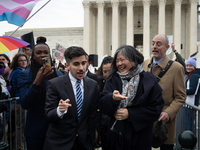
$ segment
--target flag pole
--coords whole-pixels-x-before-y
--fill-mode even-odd
[[[26,20],[23,24],[19,26],[16,30],[12,32],[9,36],[12,36],[18,29],[19,31],[19,27],[20,28],[29,20],[37,13],[51,1],[52,0],[50,0],[47,2],[40,8],[31,16],[27,19]]]

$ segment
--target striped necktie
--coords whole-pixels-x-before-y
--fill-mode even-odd
[[[80,85],[81,80],[77,80],[76,87],[76,96],[77,100],[76,98],[77,102],[77,108],[78,120],[80,117],[82,106],[82,101],[83,101],[81,88]]]

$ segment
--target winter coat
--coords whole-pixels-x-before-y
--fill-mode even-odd
[[[19,91],[17,87],[18,77],[19,73],[24,70],[25,69],[23,69],[19,67],[18,67],[12,71],[12,78],[11,83],[12,81],[12,87],[14,91],[14,93],[15,95],[13,96],[18,97],[19,97]],[[17,100],[16,103],[19,104],[20,104],[20,100]]]
[[[43,138],[47,135],[46,134],[48,127],[48,123],[45,116],[45,110],[44,112],[45,104],[45,100],[46,100],[42,94],[39,94],[42,92],[39,90],[34,88],[32,82],[34,81],[28,81],[30,80],[29,77],[30,68],[27,69],[19,73],[18,77],[18,81],[17,88],[19,89],[20,103],[20,104],[22,108],[27,110],[26,124],[25,129],[25,137],[36,137]],[[62,75],[62,73],[58,71],[57,72],[58,76]],[[45,86],[47,81],[48,80],[45,80]]]
[[[168,139],[164,144],[174,144],[175,129],[176,117],[176,116],[180,109],[185,103],[186,97],[185,83],[184,78],[184,70],[183,66],[179,63],[175,61],[174,61],[167,72],[164,75],[161,79],[160,78],[159,84],[163,90],[162,95],[165,102],[165,107],[164,105],[163,111],[167,113],[169,115],[170,119],[166,124],[167,124],[169,134],[169,138]],[[170,59],[166,56],[165,56],[161,62],[156,66],[154,68],[154,74],[156,77],[160,73],[161,69],[164,69]],[[152,60],[153,58],[147,60],[145,60],[143,64],[144,70],[150,72],[152,64]]]
[[[185,83],[186,89],[187,99],[189,99],[189,98],[193,100],[194,102],[193,104],[197,106],[199,105],[200,87],[199,89],[200,81],[200,69],[196,69],[189,78],[187,78]]]
[[[110,150],[151,150],[152,138],[153,124],[159,117],[161,112],[164,105],[164,101],[162,97],[162,90],[156,80],[155,76],[147,72],[143,71],[140,75],[140,80],[137,91],[136,95],[131,105],[126,107],[129,115],[127,119],[121,121],[117,121],[112,132],[110,129],[108,132],[108,146]],[[114,101],[112,97],[114,92],[112,91],[117,90],[122,94],[122,82],[120,77],[116,73],[112,78],[106,81],[103,92],[100,95],[101,99],[100,100],[100,104],[102,112],[110,116],[109,130],[113,124],[115,120],[114,114],[118,107],[120,101]]]

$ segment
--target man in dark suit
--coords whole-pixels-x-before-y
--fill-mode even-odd
[[[95,119],[96,105],[98,97],[98,86],[96,82],[90,78],[84,77],[86,70],[86,62],[87,64],[86,56],[86,52],[80,47],[69,47],[64,54],[66,61],[68,65],[69,72],[64,75],[64,76],[51,80],[47,83],[47,94],[45,108],[46,119],[50,122],[45,142],[44,150],[92,150],[94,146],[95,132]]]
[[[85,76],[86,76],[94,80],[98,83],[99,83],[99,75],[97,74],[91,73],[88,68],[91,62],[90,62],[88,54],[86,57],[87,61],[86,68],[86,72]]]

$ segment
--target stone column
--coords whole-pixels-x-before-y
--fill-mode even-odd
[[[144,11],[143,16],[143,51],[144,59],[150,58],[149,57],[149,53],[151,49],[150,46],[150,6],[151,0],[143,0],[143,8],[144,6],[143,11]]]
[[[100,64],[100,58],[104,56],[105,54],[104,55],[105,49],[105,40],[106,42],[105,35],[105,19],[104,17],[105,13],[104,9],[105,5],[105,2],[103,1],[97,1],[98,11],[98,24],[97,22],[98,27],[97,32],[97,45],[98,59]]]
[[[127,8],[127,34],[126,32],[127,36],[126,41],[127,41],[127,45],[135,46],[134,45],[134,12],[133,8],[134,4],[134,0],[126,0]]]
[[[184,35],[188,38],[186,38],[186,42],[184,47],[185,51],[185,57],[183,57],[187,59],[190,55],[190,50],[189,52],[190,46],[190,6],[189,2],[187,2],[185,10],[186,14],[186,35]]]
[[[190,55],[196,52],[197,50],[197,8],[198,0],[190,0],[190,45],[189,47]]]
[[[181,4],[182,0],[174,0],[174,43],[177,51],[180,53],[181,47]]]
[[[112,56],[114,56],[115,51],[119,48],[120,42],[119,44],[120,40],[120,32],[119,27],[120,29],[119,20],[119,1],[117,0],[113,0],[111,1],[112,9]]]
[[[83,2],[84,12],[84,25],[83,40],[83,47],[85,51],[89,54],[92,53],[91,44],[92,40],[91,42],[91,16],[90,18],[91,14],[91,3],[88,1],[83,1],[82,4]]]
[[[165,36],[165,10],[166,0],[158,0],[159,12],[159,17],[158,30],[158,34],[164,34]]]

